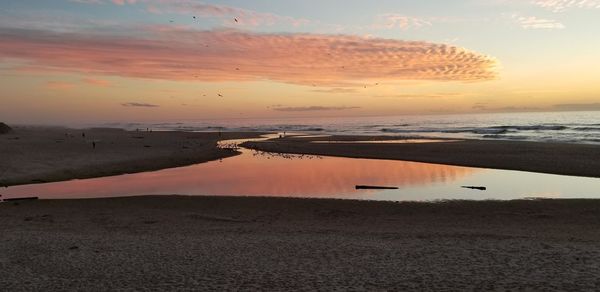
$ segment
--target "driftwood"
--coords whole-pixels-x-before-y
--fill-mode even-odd
[[[482,186],[462,186],[462,188],[471,189],[483,191],[487,190],[487,188]]]
[[[21,198],[12,198],[4,199],[5,202],[16,201],[27,201],[36,200],[40,199],[37,197],[23,197]]]
[[[361,185],[357,185],[354,187],[358,190],[370,189],[375,190],[386,190],[399,189],[398,187],[394,187],[378,186],[371,186]]]

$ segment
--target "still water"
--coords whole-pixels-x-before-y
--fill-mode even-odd
[[[241,155],[216,161],[189,166],[156,171],[99,178],[10,187],[0,190],[3,198],[35,196],[45,199],[72,198],[89,198],[146,195],[169,195],[173,194],[190,195],[264,196],[330,198],[405,201],[424,201],[444,199],[512,199],[532,197],[561,198],[600,198],[600,179],[524,172],[463,167],[424,163],[386,160],[360,159],[298,155],[281,155],[250,150],[241,148]],[[400,188],[395,190],[355,190],[356,185],[390,186]],[[462,188],[462,186],[485,186],[488,190],[482,191]]]

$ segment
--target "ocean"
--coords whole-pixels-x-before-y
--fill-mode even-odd
[[[190,131],[257,131],[320,134],[357,135],[388,135],[418,137],[436,137],[514,140],[545,142],[557,142],[595,144],[600,144],[600,111],[588,112],[546,112],[524,113],[501,113],[434,115],[413,115],[370,117],[303,118],[262,119],[194,120],[148,123],[115,123],[96,125],[101,126],[118,127],[131,130],[148,128],[159,131],[181,130]]]

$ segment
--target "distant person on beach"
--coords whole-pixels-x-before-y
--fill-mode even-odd
[[[94,142],[92,142],[93,149],[97,148],[96,147],[96,143]]]
[[[83,138],[85,138],[85,132],[83,132],[82,135]]]

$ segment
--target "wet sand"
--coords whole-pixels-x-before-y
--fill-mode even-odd
[[[238,154],[237,152],[219,149],[215,146],[218,140],[257,137],[259,133],[222,133],[221,137],[218,133],[162,132],[130,132],[118,129],[90,129],[80,130],[45,127],[13,127],[14,131],[0,136],[0,186],[36,183],[96,177],[153,170],[187,165],[214,160]]]
[[[186,197],[167,196],[80,200],[55,200],[12,203],[0,203],[0,291],[14,291],[155,289],[160,290],[349,290],[488,290],[493,289],[600,290],[600,200],[456,201],[433,203],[406,203],[280,198]]]
[[[518,141],[478,140],[449,141],[441,143],[400,143],[396,144],[380,143],[367,144],[363,143],[340,143],[339,141],[354,141],[391,139],[395,140],[402,137],[376,136],[369,137],[361,136],[333,136],[331,137],[316,137],[300,138],[288,137],[265,142],[248,142],[242,145],[253,149],[272,152],[321,155],[357,158],[388,159],[464,166],[526,171],[565,175],[600,177],[600,146],[596,145],[571,144],[565,143],[545,143]],[[335,143],[310,143],[314,141],[331,141]]]

